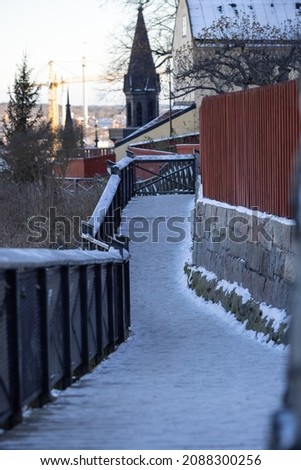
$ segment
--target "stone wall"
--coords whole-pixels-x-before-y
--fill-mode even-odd
[[[202,267],[215,275],[217,284],[219,280],[225,280],[247,289],[252,298],[249,304],[252,311],[258,310],[257,323],[261,321],[262,314],[259,307],[261,302],[278,309],[289,311],[292,291],[296,269],[294,265],[295,260],[294,245],[295,225],[292,221],[263,214],[256,211],[217,203],[205,199],[197,202],[194,215],[194,224],[192,229],[193,243],[193,256],[192,261],[194,267]],[[200,291],[202,295],[210,300],[221,301],[221,292],[215,292],[214,284],[199,273],[192,275],[191,267],[186,266],[190,287]],[[247,307],[235,309],[242,311],[245,317]],[[234,301],[229,299],[229,311]],[[238,318],[243,322],[243,318]],[[238,311],[237,316],[241,315]]]

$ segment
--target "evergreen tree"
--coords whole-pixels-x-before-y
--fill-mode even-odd
[[[50,123],[45,120],[43,116],[41,105],[38,105],[39,95],[39,87],[34,84],[31,79],[32,70],[28,67],[27,58],[25,55],[21,64],[18,68],[12,90],[9,89],[9,101],[6,115],[3,119],[3,123],[7,156],[7,160],[14,180],[23,182],[27,181],[42,182],[49,172],[50,166],[50,158],[53,145],[53,132],[52,134]]]

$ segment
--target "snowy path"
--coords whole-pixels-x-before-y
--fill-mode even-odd
[[[221,308],[198,299],[186,287],[183,265],[189,254],[189,225],[186,220],[186,239],[180,243],[165,243],[164,222],[160,223],[161,242],[131,243],[132,321],[133,336],[91,373],[60,395],[54,403],[32,413],[15,429],[0,436],[0,448],[11,449],[261,449],[267,448],[270,415],[280,404],[284,385],[287,351],[258,341]],[[127,217],[143,216],[156,228],[154,217],[176,216],[188,218],[193,202],[192,196],[155,196],[136,198],[127,207]],[[179,219],[175,225],[184,227]],[[172,238],[179,235],[174,232]]]

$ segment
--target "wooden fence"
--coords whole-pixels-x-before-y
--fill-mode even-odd
[[[224,95],[204,98],[200,111],[201,171],[202,175],[204,197],[250,208],[257,208],[261,211],[292,219],[293,213],[292,205],[293,179],[297,147],[300,134],[300,118],[298,112],[298,85],[296,80],[282,83]]]

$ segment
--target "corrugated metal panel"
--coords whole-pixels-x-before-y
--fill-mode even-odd
[[[298,141],[300,133],[300,120],[298,112],[297,87],[297,81],[291,81],[280,84],[258,88],[241,92],[205,98],[202,104],[200,112],[201,152],[201,166],[204,197],[250,208],[257,208],[261,211],[285,217],[292,217],[291,199],[292,195],[292,180]]]

